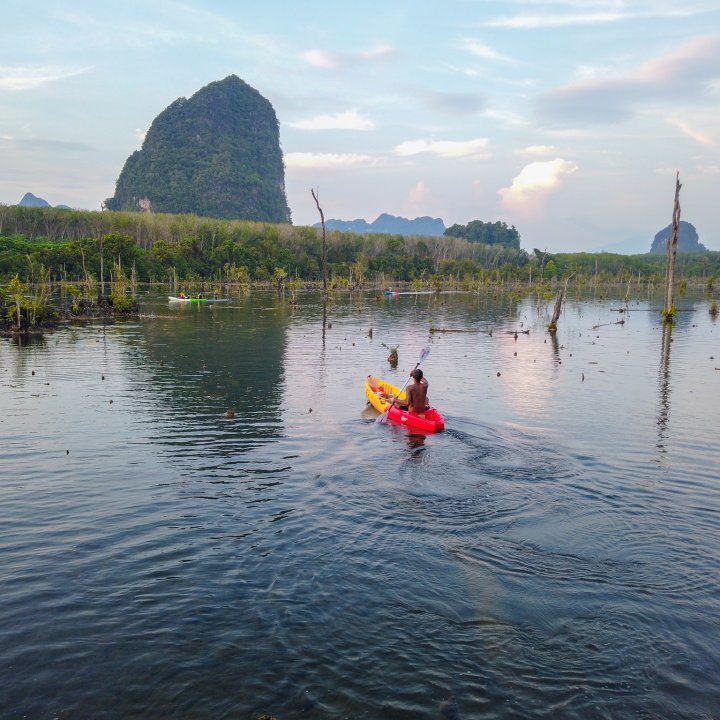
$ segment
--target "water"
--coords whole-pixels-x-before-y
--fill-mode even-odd
[[[626,314],[619,299],[568,300],[555,342],[546,332],[548,301],[465,295],[333,298],[323,339],[320,297],[308,292],[295,310],[268,292],[220,306],[169,307],[161,296],[143,295],[141,321],[62,329],[30,344],[0,339],[0,714],[1,718],[252,718],[268,712],[283,720],[304,718],[716,718],[720,704],[720,502],[718,486],[717,409],[720,398],[720,347],[706,298],[684,298],[672,336],[663,336],[655,299],[634,300]],[[367,372],[401,384],[427,343],[430,399],[445,412],[447,432],[425,437],[391,425],[376,425],[360,386]],[[399,346],[400,366],[391,370],[383,344]]]

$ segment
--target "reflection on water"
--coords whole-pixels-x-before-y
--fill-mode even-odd
[[[661,354],[659,373],[659,404],[657,424],[658,428],[658,435],[657,446],[660,451],[664,453],[670,414],[670,348],[672,340],[672,327],[671,323],[663,323],[662,331]]]
[[[65,329],[27,346],[0,339],[0,508],[2,717],[256,717],[269,712],[280,718],[555,717],[571,718],[712,717],[720,705],[716,578],[720,569],[720,508],[714,426],[697,418],[713,418],[720,392],[713,327],[705,312],[674,327],[670,373],[670,343],[650,300],[619,326],[611,322],[613,301],[568,301],[554,342],[547,334],[548,309],[535,299],[449,294],[376,301],[375,296],[302,294],[293,309],[272,293],[254,293],[244,300],[191,310],[168,308],[163,297],[145,297],[146,320]],[[370,372],[400,385],[428,342],[432,399],[446,417],[446,433],[428,436],[374,421],[376,412],[366,406],[361,380]],[[384,345],[399,346],[398,368],[390,366]],[[430,334],[429,326],[476,331]]]

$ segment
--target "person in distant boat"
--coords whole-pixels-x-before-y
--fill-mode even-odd
[[[428,407],[427,396],[428,382],[420,368],[415,368],[410,374],[414,381],[406,387],[406,403],[395,402],[401,409],[416,413],[423,413]]]
[[[185,299],[186,296],[185,295],[183,292],[180,292],[178,296],[178,298],[183,299]]]

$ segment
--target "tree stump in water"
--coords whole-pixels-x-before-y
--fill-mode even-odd
[[[563,290],[559,290],[557,295],[553,312],[551,320],[548,329],[549,332],[554,333],[557,331],[557,322],[559,318],[562,306],[563,294]]]

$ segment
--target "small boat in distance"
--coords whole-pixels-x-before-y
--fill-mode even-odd
[[[435,408],[429,407],[422,413],[416,413],[401,409],[395,405],[388,408],[390,404],[389,395],[397,396],[401,401],[405,399],[406,393],[399,388],[369,374],[365,379],[364,385],[367,399],[374,408],[382,413],[387,412],[389,420],[416,429],[431,433],[444,431],[444,416]]]
[[[198,296],[194,297],[184,296],[168,296],[168,300],[171,302],[182,303],[198,303],[205,302],[209,303],[228,302],[229,298],[224,298],[202,297]]]
[[[400,292],[399,288],[387,288],[383,293],[387,296],[396,296],[400,294]]]

